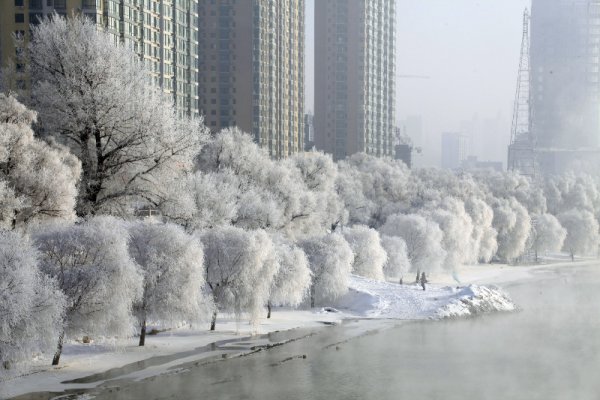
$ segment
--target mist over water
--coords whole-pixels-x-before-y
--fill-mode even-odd
[[[465,399],[598,399],[600,382],[597,378],[600,358],[600,269],[596,266],[541,271],[535,281],[510,285],[506,288],[523,310],[517,313],[493,315],[466,320],[409,322],[367,333],[353,339],[361,322],[321,330],[315,335],[290,344],[240,358],[198,367],[192,367],[186,372],[126,385],[118,391],[104,392],[98,398],[133,398],[156,399],[184,398],[225,399]]]

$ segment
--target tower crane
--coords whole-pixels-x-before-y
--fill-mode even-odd
[[[526,176],[534,178],[536,174],[537,164],[535,152],[536,141],[531,121],[532,121],[531,93],[530,46],[530,17],[529,10],[525,9],[523,17],[523,32],[517,83],[513,112],[513,117],[511,131],[511,140],[508,151],[508,170],[518,172]]]

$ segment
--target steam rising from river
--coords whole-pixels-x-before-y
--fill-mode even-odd
[[[117,392],[103,393],[99,398],[133,398],[156,399],[173,398],[266,399],[395,399],[404,398],[427,399],[561,399],[596,400],[600,389],[597,373],[600,360],[600,266],[554,269],[540,272],[536,279],[507,288],[514,300],[524,309],[520,312],[453,321],[403,323],[395,327],[395,323],[383,322],[374,330],[373,322],[353,322],[341,327],[326,328],[316,334],[291,343],[246,357],[190,368],[187,372],[158,378],[128,386]]]

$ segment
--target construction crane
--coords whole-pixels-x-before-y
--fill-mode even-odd
[[[512,125],[511,132],[511,140],[508,151],[508,170],[518,172],[523,175],[535,178],[537,167],[536,153],[535,152],[536,142],[532,127],[531,90],[530,91],[531,84],[530,79],[531,75],[530,66],[530,16],[529,11],[526,7],[523,17],[523,32],[518,75],[516,92],[514,104]]]

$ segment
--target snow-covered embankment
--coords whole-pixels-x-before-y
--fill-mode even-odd
[[[494,286],[485,286],[471,285],[463,287],[456,287],[432,285],[427,284],[427,290],[423,291],[420,285],[409,284],[401,285],[395,283],[375,281],[353,275],[350,280],[349,293],[334,303],[334,307],[341,309],[347,313],[362,317],[373,318],[402,319],[438,319],[470,316],[498,311],[513,311],[516,307],[508,295],[500,289]]]

